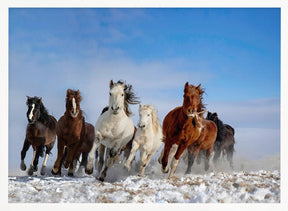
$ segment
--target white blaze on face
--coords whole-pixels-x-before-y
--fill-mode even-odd
[[[29,119],[32,120],[34,108],[35,108],[35,104],[32,104],[32,108],[29,115]]]
[[[76,105],[75,98],[72,99],[73,112],[76,113]]]

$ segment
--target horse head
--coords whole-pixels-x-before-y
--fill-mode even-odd
[[[143,105],[139,104],[139,118],[138,127],[142,129],[146,128],[153,123],[153,118],[152,120],[153,114],[153,106],[151,105]]]
[[[42,98],[35,97],[31,97],[27,96],[27,100],[26,103],[28,107],[27,113],[26,114],[29,124],[33,124],[40,118],[41,112]]]
[[[112,79],[110,82],[109,103],[109,110],[111,109],[112,114],[116,115],[121,112],[120,111],[124,110],[127,116],[129,116],[131,115],[131,111],[129,109],[129,104],[138,104],[139,102],[137,99],[137,98],[133,92],[132,91],[132,86],[130,85],[126,85],[126,83],[122,81],[118,81],[117,83],[114,83]]]
[[[206,119],[211,120],[216,123],[217,123],[219,119],[218,120],[218,115],[215,111],[214,113],[208,112],[207,115]]]
[[[204,92],[202,88],[201,90],[201,85],[200,83],[197,87],[189,84],[187,81],[184,88],[183,103],[183,111],[185,115],[189,116],[193,116],[193,113],[200,111],[204,108],[203,104],[202,103],[202,96]]]
[[[82,98],[81,97],[80,92],[79,90],[75,91],[75,90],[68,89],[66,95],[66,112],[68,112],[72,118],[76,118],[78,115],[81,109],[80,108],[80,103]]]

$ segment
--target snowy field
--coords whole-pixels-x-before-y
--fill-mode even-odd
[[[43,176],[26,176],[26,172],[22,172],[19,170],[9,171],[8,186],[8,203],[36,202],[45,203],[65,203],[69,202],[76,203],[165,203],[252,203],[280,203],[280,160],[279,156],[273,156],[254,161],[238,158],[235,159],[235,170],[228,169],[228,163],[223,162],[217,166],[213,166],[208,172],[204,172],[204,167],[195,163],[192,169],[192,174],[186,175],[184,174],[186,166],[185,162],[180,162],[175,174],[175,178],[171,180],[166,179],[167,175],[161,173],[160,166],[155,160],[146,168],[146,177],[138,177],[136,171],[128,172],[119,165],[108,170],[106,181],[102,183],[95,179],[96,173],[91,176],[81,174],[73,178],[67,177],[64,169],[64,177],[55,177],[50,174],[51,168],[47,168],[47,174]],[[136,169],[138,164],[134,163],[134,169]]]

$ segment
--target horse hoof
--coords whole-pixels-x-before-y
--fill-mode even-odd
[[[191,174],[191,169],[189,172],[188,170],[184,173],[187,174]]]
[[[74,177],[74,174],[73,173],[69,173],[68,171],[68,176],[70,177]]]
[[[43,176],[45,175],[45,171],[46,167],[42,167],[41,170],[40,174]]]
[[[93,172],[93,168],[91,169],[85,169],[85,173],[89,175],[91,175]]]
[[[28,173],[29,176],[32,176],[34,172],[35,171],[31,168],[29,168]]]
[[[53,174],[51,175],[60,176],[61,176],[61,171],[55,172],[54,172],[53,168],[51,172]]]
[[[103,177],[99,177],[98,180],[102,182],[104,182],[104,178]]]
[[[165,169],[161,168],[162,172],[163,173],[167,174],[169,172],[169,168],[167,166]]]
[[[27,167],[26,166],[24,162],[21,162],[20,167],[21,170],[24,171],[25,171]]]

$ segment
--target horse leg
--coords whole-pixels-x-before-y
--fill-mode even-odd
[[[45,140],[44,138],[44,141],[42,141],[41,145],[37,147],[36,148],[34,151],[33,158],[32,162],[28,171],[28,175],[31,175],[29,176],[34,175],[32,174],[38,170],[38,168],[39,156],[43,156],[43,151]]]
[[[95,156],[96,151],[99,144],[98,140],[96,139],[98,138],[96,138],[93,143],[93,145],[89,153],[87,167],[86,165],[85,173],[88,174],[92,174],[93,172],[93,163]]]
[[[194,149],[193,151],[192,147],[188,147],[187,154],[188,152],[188,164],[185,174],[190,174],[191,172],[191,168],[194,162]],[[196,157],[198,158],[200,154]]]
[[[162,172],[164,173],[168,173],[169,169],[168,164],[167,166],[168,162],[168,159],[170,150],[172,146],[172,145],[169,140],[166,140],[165,143],[164,149],[164,153],[162,159],[161,158],[162,168]]]
[[[21,153],[21,160],[20,169],[23,171],[27,170],[26,169],[26,165],[24,161],[25,157],[26,157],[26,153],[28,150],[31,144],[29,142],[27,138],[25,138],[23,146]]]
[[[134,141],[132,140],[130,141],[129,141],[124,150],[124,157],[122,161],[123,164],[125,164],[129,157],[131,153]]]
[[[213,150],[213,147],[212,147],[206,151],[206,156],[204,168],[206,172],[209,168],[209,161],[211,154]]]
[[[115,156],[114,152],[110,152],[112,151],[108,149],[106,149],[106,154],[105,165],[101,172],[100,177],[98,179],[102,182],[103,182],[106,176],[108,168],[109,168],[113,165],[114,161],[114,157],[115,158],[117,154]]]
[[[41,168],[41,172],[40,172],[42,176],[45,174],[45,171],[47,163],[48,157],[53,147],[55,142],[53,142],[48,145],[46,145],[46,150],[44,160]]]
[[[229,161],[230,165],[230,166],[232,169],[233,170],[234,170],[233,159],[234,146],[232,145],[231,144],[228,148],[227,153],[227,160]]]
[[[196,157],[196,162],[199,166],[200,165],[202,157],[202,155],[201,150],[198,154],[197,159]],[[189,161],[188,160],[188,162],[189,162]]]
[[[125,166],[127,169],[129,171],[131,167],[131,163],[133,159],[134,158],[136,153],[139,148],[139,146],[140,146],[137,142],[133,141],[132,149],[128,158],[125,164]]]
[[[164,153],[164,146],[163,148],[160,155],[158,159],[158,163],[161,164],[162,164],[162,160]]]
[[[95,160],[95,169],[97,165],[97,168],[98,172],[100,173],[103,167],[104,163],[104,159],[105,151],[106,147],[105,146],[101,144],[98,149],[98,152],[99,158],[97,163],[97,160]]]
[[[180,143],[177,150],[175,155],[172,160],[171,165],[171,170],[169,174],[168,179],[171,179],[173,176],[175,172],[179,162],[179,159],[182,154],[187,147],[187,143]]]
[[[61,139],[60,140],[58,136],[58,141],[57,148],[58,152],[57,153],[57,158],[54,164],[54,166],[51,172],[54,176],[55,175],[61,176],[61,166],[64,160],[67,148],[66,150],[66,146],[65,148],[64,144]]]
[[[154,154],[155,153],[151,153],[149,154],[148,154],[146,158],[141,164],[140,168],[140,172],[139,176],[144,176],[145,170],[149,163],[151,159]]]

